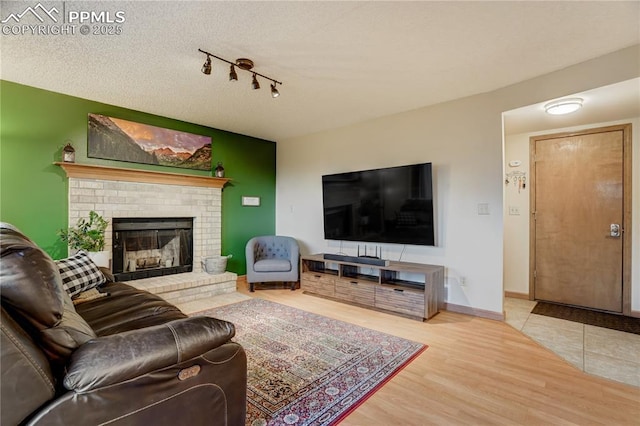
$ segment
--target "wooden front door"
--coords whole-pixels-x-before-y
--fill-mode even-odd
[[[531,174],[532,181],[531,194],[532,218],[531,225],[531,267],[534,299],[621,313],[627,301],[626,286],[630,285],[630,267],[623,259],[631,244],[625,244],[625,237],[630,241],[630,146],[630,124],[589,130],[578,133],[532,137],[530,142],[532,159]]]

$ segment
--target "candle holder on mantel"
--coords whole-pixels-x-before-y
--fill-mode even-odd
[[[225,173],[225,171],[222,162],[218,162],[217,166],[214,170],[214,176],[219,178],[223,178]]]
[[[63,152],[63,161],[69,163],[74,163],[75,161],[75,150],[71,144],[72,143],[67,143],[62,152]]]

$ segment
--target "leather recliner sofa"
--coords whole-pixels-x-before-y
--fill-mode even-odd
[[[246,416],[246,391],[247,371],[246,356],[242,347],[231,340],[235,333],[234,324],[209,317],[188,317],[177,308],[159,297],[119,282],[108,282],[99,289],[109,295],[75,306],[62,284],[57,264],[42,250],[12,225],[0,223],[1,367],[1,425],[19,425],[244,425]]]

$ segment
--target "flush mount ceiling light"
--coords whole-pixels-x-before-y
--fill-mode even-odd
[[[582,107],[583,99],[581,98],[566,98],[562,99],[548,103],[544,106],[545,111],[549,114],[554,115],[559,115],[568,114],[576,111]]]
[[[198,48],[198,51],[206,55],[206,60],[201,70],[205,75],[210,75],[212,70],[211,57],[215,58],[230,65],[229,80],[232,81],[238,81],[238,76],[235,67],[245,71],[250,72],[253,76],[251,86],[255,91],[261,88],[257,77],[259,76],[272,82],[271,87],[271,94],[274,99],[280,95],[276,87],[277,84],[282,85],[282,82],[259,73],[253,70],[254,64],[252,60],[245,58],[240,58],[233,62],[230,61]]]

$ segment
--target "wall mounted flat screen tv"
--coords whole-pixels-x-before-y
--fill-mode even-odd
[[[326,175],[322,176],[324,231],[325,239],[355,241],[378,243],[388,243],[435,246],[432,177],[432,163],[425,163],[403,166]]]

